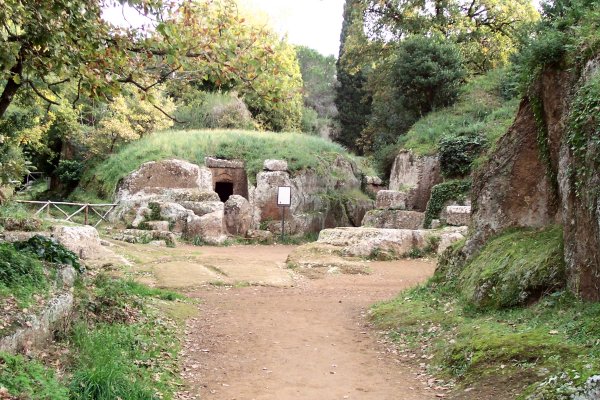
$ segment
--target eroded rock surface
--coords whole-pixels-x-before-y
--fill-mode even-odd
[[[425,211],[430,197],[432,188],[442,181],[441,170],[438,156],[415,156],[411,151],[402,151],[396,158],[391,172],[389,190],[398,191],[407,193],[406,207],[408,210]]]

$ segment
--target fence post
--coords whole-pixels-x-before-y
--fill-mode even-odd
[[[88,226],[88,217],[89,213],[88,208],[89,208],[89,204],[86,204],[85,211],[84,210],[85,214],[85,220],[84,225]]]
[[[47,218],[50,218],[50,210],[51,206],[51,202],[50,200],[46,203],[48,203],[46,212],[47,214]]]

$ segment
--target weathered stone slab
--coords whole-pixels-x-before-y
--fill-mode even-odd
[[[396,158],[391,172],[389,189],[408,193],[406,208],[410,210],[425,211],[430,197],[432,188],[442,181],[440,164],[438,156],[417,156],[409,151],[402,151]]]
[[[191,240],[196,240],[198,239],[205,243],[216,245],[222,244],[227,238],[224,223],[224,207],[217,211],[206,214],[202,216],[192,215],[187,218],[183,233],[184,238]]]
[[[133,195],[142,192],[146,194],[161,193],[163,189],[198,189],[205,192],[212,191],[212,175],[209,169],[182,160],[173,159],[160,161],[144,163],[138,170],[127,176],[119,186],[117,193],[117,201],[127,200]]]
[[[421,229],[425,218],[425,214],[421,212],[401,210],[382,210],[378,209],[369,211],[365,216],[362,222],[362,226],[366,227],[375,228],[400,229]]]
[[[224,210],[225,226],[228,233],[232,235],[245,235],[247,231],[251,228],[252,220],[252,212],[250,204],[244,197],[236,195],[232,195],[224,205]]]
[[[155,231],[169,231],[169,221],[147,221],[146,224],[150,230]]]
[[[239,160],[233,160],[221,159],[213,157],[205,157],[205,166],[209,168],[221,168],[242,169],[245,167],[243,161]]]
[[[399,258],[415,249],[423,250],[434,241],[428,238],[438,238],[438,254],[454,242],[463,239],[467,231],[465,227],[458,228],[446,228],[442,230],[420,230],[398,229],[358,228],[343,228],[327,229],[320,232],[318,242],[339,247],[342,255],[346,256],[371,257],[375,255],[385,255],[385,258]]]
[[[257,241],[261,243],[268,244],[272,243],[274,239],[274,236],[272,232],[265,230],[248,230],[246,233],[246,238],[252,240]]]

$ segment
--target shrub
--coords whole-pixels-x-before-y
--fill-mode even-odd
[[[61,244],[53,240],[39,235],[37,235],[24,242],[16,242],[14,246],[17,250],[31,252],[39,259],[53,263],[69,265],[73,267],[80,272],[82,271],[82,267],[76,254],[66,248]]]
[[[12,244],[6,243],[0,243],[0,297],[13,295],[21,306],[26,306],[30,303],[34,293],[39,293],[46,292],[49,286],[48,281],[41,263],[37,258],[30,253],[18,251]]]
[[[450,181],[439,184],[433,187],[430,199],[427,205],[427,208],[425,213],[424,228],[430,228],[432,220],[438,218],[443,206],[447,201],[454,200],[462,200],[471,189],[471,180],[453,180],[455,181]]]
[[[206,128],[211,129],[254,129],[255,123],[250,112],[245,104],[236,94],[197,92],[196,97],[183,104],[179,105],[176,112],[177,118],[183,122],[181,125],[188,129],[202,129]]]
[[[406,108],[412,111],[417,115],[423,115],[437,108],[450,105],[458,98],[460,86],[464,80],[466,73],[460,53],[456,45],[449,41],[436,37],[412,36],[402,42],[398,49],[393,67],[393,82],[397,88],[397,94],[403,98],[402,102]]]
[[[319,133],[319,117],[317,112],[313,109],[305,106],[303,109],[301,124],[301,128],[302,132],[311,134],[315,134],[315,135]]]
[[[55,172],[58,177],[62,183],[69,187],[74,187],[79,181],[83,173],[84,165],[82,162],[75,160],[60,160]]]

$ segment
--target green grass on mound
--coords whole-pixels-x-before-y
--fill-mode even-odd
[[[251,180],[261,171],[264,159],[280,159],[287,160],[290,171],[296,171],[306,168],[320,169],[329,164],[339,154],[350,157],[343,147],[334,143],[317,137],[294,133],[280,133],[245,131],[207,130],[192,130],[188,131],[168,131],[148,136],[127,146],[85,174],[81,187],[89,195],[93,193],[101,198],[109,198],[114,193],[119,180],[135,170],[144,162],[175,158],[183,159],[203,166],[206,155],[229,159],[243,159],[246,163],[246,169]]]
[[[454,105],[429,114],[420,120],[404,135],[399,138],[398,145],[402,148],[409,149],[420,155],[437,153],[439,141],[444,137],[454,135],[458,136],[478,134],[486,138],[488,143],[493,145],[507,130],[513,122],[516,113],[519,99],[506,100],[502,98],[500,89],[502,77],[502,71],[492,71],[486,75],[475,78],[467,84],[458,102]]]

